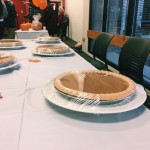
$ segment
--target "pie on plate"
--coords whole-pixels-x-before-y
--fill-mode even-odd
[[[41,54],[61,54],[66,53],[70,51],[68,46],[60,45],[39,45],[41,46],[37,46],[34,52],[38,54],[38,53]]]
[[[80,98],[94,100],[112,101],[115,100],[121,100],[125,98],[126,98],[134,93],[136,89],[136,86],[134,82],[129,78],[120,74],[115,73],[107,71],[91,70],[86,71],[82,70],[83,71],[76,71],[68,72],[58,76],[54,81],[54,87],[59,91],[68,95],[74,96]]]
[[[114,101],[100,101],[87,100],[85,99],[84,101],[74,97],[70,96],[66,96],[60,93],[59,92],[53,85],[54,80],[49,80],[51,81],[47,83],[43,89],[43,93],[45,97],[49,102],[54,104],[58,106],[66,109],[75,111],[80,112],[96,114],[111,114],[124,112],[132,110],[137,108],[142,105],[146,100],[147,96],[145,91],[142,85],[136,84],[136,88],[135,93],[130,96],[129,97],[122,100],[116,102]],[[106,102],[108,104],[103,104]]]
[[[39,37],[34,41],[41,43],[53,43],[60,42],[61,41],[59,37],[46,36],[44,37]]]
[[[10,63],[14,61],[15,57],[12,55],[11,55],[4,53],[0,53],[0,68],[6,66]]]
[[[0,48],[7,48],[14,47],[23,46],[22,42],[18,40],[13,39],[15,40],[11,39],[13,40],[7,39],[2,39],[4,40],[0,40]]]

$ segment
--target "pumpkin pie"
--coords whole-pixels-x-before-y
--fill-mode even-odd
[[[87,70],[89,71],[74,71],[65,73],[57,77],[56,78],[54,81],[54,87],[59,91],[68,95],[69,95],[82,98],[85,99],[110,101],[115,100],[120,100],[125,98],[131,95],[135,92],[136,87],[134,82],[129,78],[120,74],[115,73],[107,71],[91,70]]]
[[[13,40],[5,39],[4,40],[0,40],[0,47],[11,47],[22,46],[22,42],[18,40],[15,40],[11,39]]]
[[[0,67],[8,66],[7,65],[11,62],[15,60],[13,59],[15,59],[13,55],[6,54],[4,53],[0,53]]]
[[[37,40],[42,41],[53,41],[61,39],[58,37],[47,36],[43,37],[38,37]]]
[[[36,53],[49,54],[62,54],[68,52],[69,52],[69,47],[68,46],[60,45],[39,45],[41,46],[37,46],[35,50]]]

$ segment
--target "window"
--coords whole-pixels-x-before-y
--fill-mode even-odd
[[[90,19],[90,25],[92,28],[92,30],[101,31],[102,31],[103,23],[103,18],[104,2],[106,0],[91,0],[90,3],[91,7],[90,10],[90,16],[91,14]],[[90,40],[89,45],[89,51],[92,52],[92,48],[94,43],[94,40]]]
[[[107,12],[108,12],[107,15],[106,32],[118,34],[125,34],[126,24],[127,12],[128,0],[110,0],[108,1]]]
[[[135,36],[141,38],[146,38],[150,39],[150,0],[91,0],[90,3],[90,25],[89,29],[99,31],[125,35],[131,36]],[[89,52],[92,53],[92,49],[94,41],[90,39],[89,44]],[[111,50],[113,49],[112,47]]]
[[[93,12],[89,14],[91,14],[91,22],[90,20],[91,25],[89,26],[91,26],[93,30],[101,31],[102,30],[103,18],[103,12],[104,4],[104,0],[95,0],[91,1],[91,12]]]
[[[98,31],[108,32],[110,33],[121,34],[125,34],[126,27],[126,23],[128,0],[91,0],[91,2],[90,7],[91,5],[90,11],[91,9],[90,15],[91,13],[90,20],[90,29]],[[94,40],[90,40],[89,43],[89,52],[92,53],[92,49],[94,42]]]
[[[142,38],[146,38],[150,39],[150,1],[148,0],[139,0],[138,3],[136,17],[136,23],[135,30],[133,34],[134,36]]]
[[[134,36],[142,38],[149,38],[150,40],[150,0],[91,0],[90,9],[90,15],[91,13],[90,20],[90,29],[99,31],[112,33],[117,34],[121,34],[125,35]]]

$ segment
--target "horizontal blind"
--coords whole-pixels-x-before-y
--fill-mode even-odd
[[[103,14],[104,4],[104,0],[91,0],[90,3],[90,25],[89,29],[97,31],[102,31],[103,19]],[[89,43],[89,52],[92,53],[93,49],[94,40],[91,40],[90,38]]]
[[[98,31],[102,31],[103,17],[103,12],[104,4],[104,0],[92,0],[92,4],[90,5],[92,5],[91,12],[90,11],[91,15],[90,22],[91,24],[90,29]]]
[[[133,34],[137,37],[143,38],[147,38],[150,39],[150,0],[139,0],[138,3],[138,7],[136,21],[136,25],[135,34]]]
[[[128,4],[128,0],[109,0],[108,2],[108,6],[107,10],[108,12],[107,23],[107,27],[106,31],[110,33],[120,34],[124,34],[125,33],[126,23],[127,12]]]

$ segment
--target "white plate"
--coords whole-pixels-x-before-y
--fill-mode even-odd
[[[80,97],[74,97],[76,96],[69,95],[60,91],[57,89],[56,89],[59,93],[69,98],[74,99],[78,99],[78,102],[80,99],[80,103],[90,102],[88,103],[93,102],[94,102],[94,100],[86,99],[82,97],[78,98]],[[101,105],[108,105],[117,103],[125,99],[117,99],[115,100],[110,100],[112,101],[108,100],[102,100],[100,101]],[[133,93],[129,96],[125,98],[127,98],[131,97],[134,93]]]
[[[0,68],[7,66],[15,61],[13,60],[10,61],[2,64],[0,64]]]
[[[36,52],[36,50],[33,50],[33,54],[37,55],[46,56],[62,56],[71,55],[75,52],[71,51],[70,51],[63,53],[57,53],[59,54],[55,53],[51,53],[47,54],[40,52]]]
[[[14,67],[20,64],[20,61],[19,63],[18,59],[13,60],[15,61],[10,62],[7,66],[1,67],[0,66],[0,71],[7,69],[13,68]]]
[[[43,89],[43,94],[48,101],[60,107],[71,110],[79,112],[87,113],[100,114],[104,114],[119,113],[124,112],[135,109],[142,105],[145,101],[147,96],[145,91],[143,87],[142,86],[137,84],[135,94],[127,98],[122,100],[117,103],[107,105],[103,105],[103,103],[100,103],[100,100],[96,105],[96,101],[95,104],[86,102],[82,103],[78,102],[78,100],[70,97],[65,96],[61,94],[55,89],[53,85],[53,81],[50,81]]]
[[[0,50],[12,50],[25,48],[25,46],[23,45],[19,46],[15,46],[11,47],[0,47]]]

